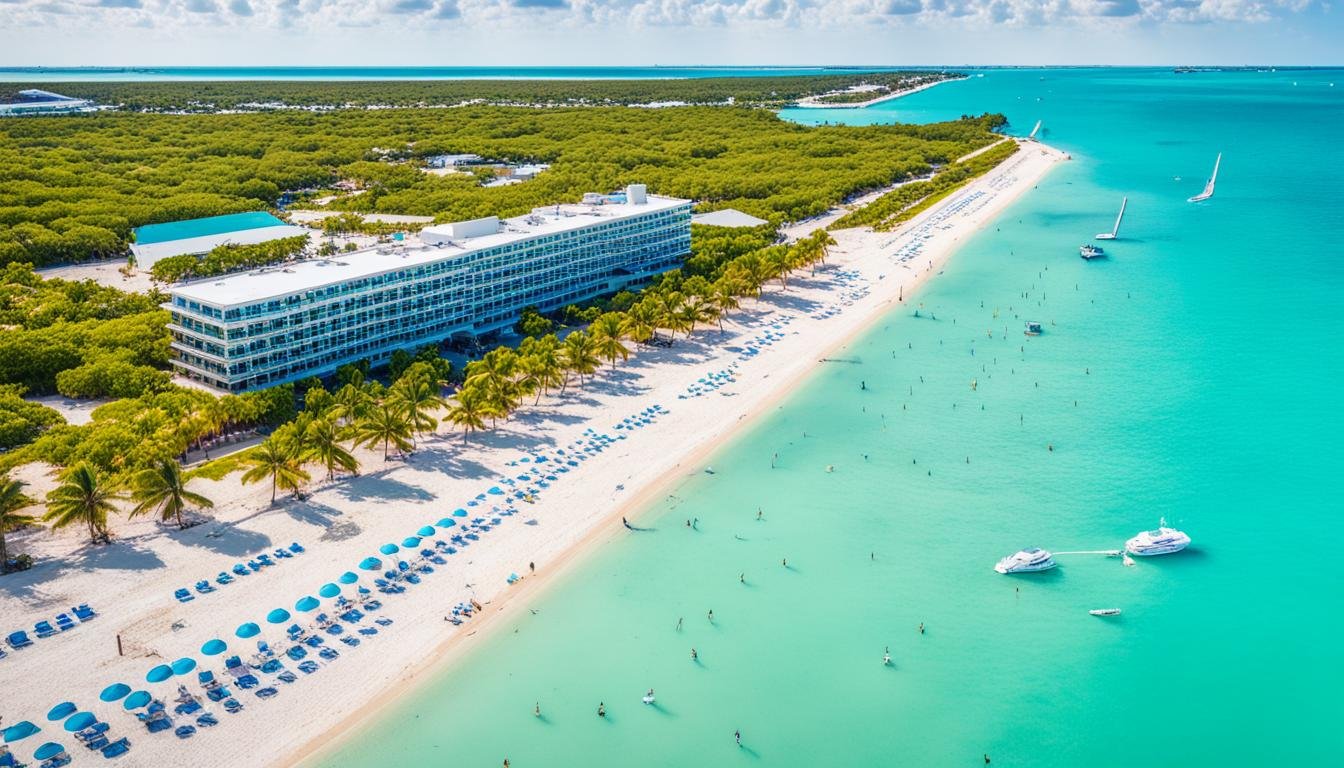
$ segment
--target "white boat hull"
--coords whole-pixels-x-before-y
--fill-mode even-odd
[[[1126,550],[1130,555],[1145,557],[1169,554],[1179,552],[1186,548],[1188,544],[1173,545],[1160,547],[1141,548],[1137,547],[1131,543],[1127,543]]]
[[[1107,609],[1099,609],[1089,610],[1089,615],[1105,617],[1108,616],[1116,616],[1121,614],[1121,609],[1117,608],[1109,608]]]

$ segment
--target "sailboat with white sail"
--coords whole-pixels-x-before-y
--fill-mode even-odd
[[[1038,120],[1030,133],[1027,138],[1029,140],[1036,140],[1036,137],[1042,126],[1042,121]]]
[[[1122,204],[1114,224],[1112,231],[1108,233],[1100,233],[1095,235],[1095,239],[1100,240],[1113,240],[1117,238],[1119,229],[1124,215],[1127,204],[1127,196],[1122,199]]]
[[[1214,194],[1216,181],[1221,160],[1221,153],[1219,153],[1216,159],[1212,175],[1208,180],[1202,192],[1195,196],[1188,198],[1188,202],[1200,202],[1210,199]]]

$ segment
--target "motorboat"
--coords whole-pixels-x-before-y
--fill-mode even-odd
[[[1051,569],[1057,566],[1050,552],[1035,547],[1025,549],[1002,559],[994,566],[994,570],[1002,574],[1025,573],[1042,571]]]
[[[1106,254],[1101,247],[1090,244],[1084,244],[1080,246],[1080,254],[1083,259],[1090,260],[1102,257]]]
[[[1043,331],[1043,327],[1041,323],[1036,321],[1026,321],[1025,325],[1024,334],[1028,336],[1039,336]]]
[[[1190,543],[1190,537],[1181,531],[1160,525],[1158,529],[1143,531],[1127,541],[1125,547],[1127,552],[1136,556],[1151,556],[1167,554],[1178,552],[1186,548]]]
[[[1121,608],[1105,608],[1103,609],[1094,609],[1089,611],[1089,615],[1106,617],[1107,616],[1116,616],[1121,614]]]

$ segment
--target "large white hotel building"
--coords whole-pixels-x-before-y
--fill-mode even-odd
[[[419,244],[398,244],[173,286],[170,295],[173,364],[180,374],[223,392],[240,392],[329,373],[345,363],[366,359],[378,366],[395,351],[460,335],[481,335],[513,325],[523,307],[533,305],[543,312],[622,289],[675,266],[690,250],[691,201],[650,195],[642,185],[632,185],[621,195],[585,195],[583,203],[543,207],[526,216],[501,220],[497,216],[422,229]]]

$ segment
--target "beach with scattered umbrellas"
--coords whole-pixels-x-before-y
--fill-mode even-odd
[[[77,532],[10,535],[39,565],[0,579],[0,764],[163,766],[294,765],[336,742],[370,712],[415,684],[417,677],[488,640],[494,617],[512,610],[594,547],[626,533],[622,518],[637,526],[639,509],[670,480],[707,470],[703,456],[753,417],[762,415],[797,382],[938,272],[958,247],[1065,157],[1040,144],[1027,144],[1018,156],[889,233],[840,229],[826,264],[746,301],[723,324],[666,347],[640,347],[621,368],[603,367],[590,383],[523,408],[492,431],[468,436],[443,426],[406,458],[384,461],[381,450],[361,453],[362,474],[315,484],[307,498],[272,501],[269,487],[240,485],[236,476],[194,482],[216,505],[207,521],[182,531],[143,518],[127,522],[111,545],[91,546]],[[17,473],[38,497],[55,484],[42,468],[29,465]]]

